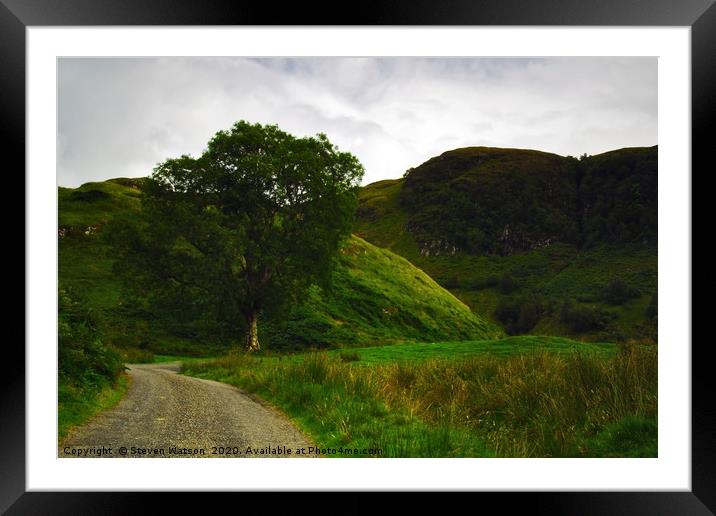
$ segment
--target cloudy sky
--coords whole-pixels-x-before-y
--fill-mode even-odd
[[[539,149],[564,155],[594,154],[622,147],[657,145],[657,58],[569,58],[503,59],[342,58],[250,59],[240,58],[75,58],[58,60],[58,184],[73,187],[88,181],[149,175],[158,162],[184,154],[199,155],[215,132],[228,128],[237,120],[275,124],[299,137],[323,132],[342,150],[355,154],[367,169],[363,183],[401,176],[405,170],[445,151],[464,146],[489,146]]]

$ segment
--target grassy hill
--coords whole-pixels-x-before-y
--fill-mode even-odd
[[[580,159],[527,150],[474,147],[447,152],[407,172],[403,179],[379,181],[361,189],[356,235],[407,258],[479,313],[489,316],[512,333],[552,334],[596,340],[656,340],[657,245],[657,147],[623,149]]]
[[[341,250],[330,291],[324,292],[317,287],[310,290],[303,305],[295,308],[281,319],[263,320],[259,326],[264,345],[274,349],[293,349],[305,347],[347,347],[406,342],[494,338],[503,334],[498,327],[476,315],[465,305],[405,259],[356,237],[352,237]],[[160,315],[128,293],[116,272],[121,263],[117,263],[110,239],[104,238],[111,225],[130,220],[140,207],[142,180],[116,179],[104,182],[88,183],[76,189],[59,188],[59,284],[86,303],[106,343],[120,348],[141,349],[161,353],[201,354],[220,352],[227,343],[212,337],[210,329],[194,336],[178,332]]]
[[[304,305],[293,310],[287,319],[280,322],[268,321],[266,333],[273,347],[282,349],[301,347],[356,346],[405,341],[415,342],[445,340],[445,334],[455,340],[472,339],[471,335],[484,335],[490,339],[502,334],[497,327],[472,313],[470,309],[423,272],[398,255],[353,236],[341,250],[338,265],[335,271],[331,292],[327,293],[317,288],[311,289]]]

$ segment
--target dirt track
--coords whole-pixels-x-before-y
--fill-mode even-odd
[[[129,365],[130,386],[125,398],[113,408],[98,415],[85,425],[72,431],[58,448],[58,457],[75,457],[81,454],[88,457],[142,458],[231,457],[277,457],[316,456],[312,454],[296,454],[301,447],[307,451],[313,444],[282,414],[253,400],[243,392],[226,384],[176,374],[179,367],[179,363]],[[254,453],[247,453],[249,446]]]

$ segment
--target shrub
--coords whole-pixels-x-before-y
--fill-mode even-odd
[[[481,290],[491,288],[498,287],[500,282],[500,278],[493,276],[489,276],[489,277],[473,279],[471,280],[465,280],[454,286],[459,289],[460,287],[472,290]],[[454,288],[452,287],[446,287],[444,288]]]
[[[600,330],[605,328],[609,319],[609,314],[603,310],[583,305],[578,305],[567,299],[562,306],[560,313],[560,320],[569,327],[571,331],[579,333]]]
[[[495,311],[495,316],[505,327],[508,334],[513,335],[523,334],[529,332],[539,321],[543,309],[541,299],[533,297],[506,297],[501,299]]]
[[[60,289],[58,294],[58,371],[61,383],[68,383],[95,390],[109,383],[113,382],[122,370],[123,366],[121,357],[116,351],[104,345],[97,330],[95,320],[84,304],[76,296],[72,291],[65,289]]]
[[[604,290],[604,298],[606,302],[612,305],[621,305],[629,299],[639,296],[639,291],[629,285],[623,280],[616,278],[611,280]]]
[[[339,356],[343,362],[361,361],[361,357],[360,354],[354,351],[344,351],[346,352],[341,352]]]
[[[534,328],[539,320],[539,306],[534,302],[525,302],[521,305],[517,324],[517,328],[520,333],[525,333]]]
[[[508,273],[504,273],[500,279],[499,286],[500,292],[504,294],[509,294],[516,290],[517,286],[515,281],[513,277]]]
[[[462,286],[462,282],[460,281],[458,277],[453,275],[441,282],[441,286],[446,289],[452,289],[459,288]]]

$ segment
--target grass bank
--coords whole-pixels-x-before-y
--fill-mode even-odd
[[[83,424],[100,412],[114,407],[125,395],[130,383],[128,375],[122,373],[112,385],[108,384],[97,388],[79,388],[75,386],[61,384],[59,390],[58,413],[58,440],[64,439],[72,429]]]
[[[357,350],[348,354],[319,352],[290,357],[265,357],[234,354],[212,361],[184,364],[183,373],[230,383],[269,400],[289,414],[318,444],[325,447],[382,448],[384,457],[582,457],[657,456],[657,362],[656,347],[630,345],[608,352],[588,348],[557,352],[539,348],[513,353],[483,353],[470,356],[399,360],[388,356],[394,346]],[[386,353],[384,361],[375,358],[382,348]]]

